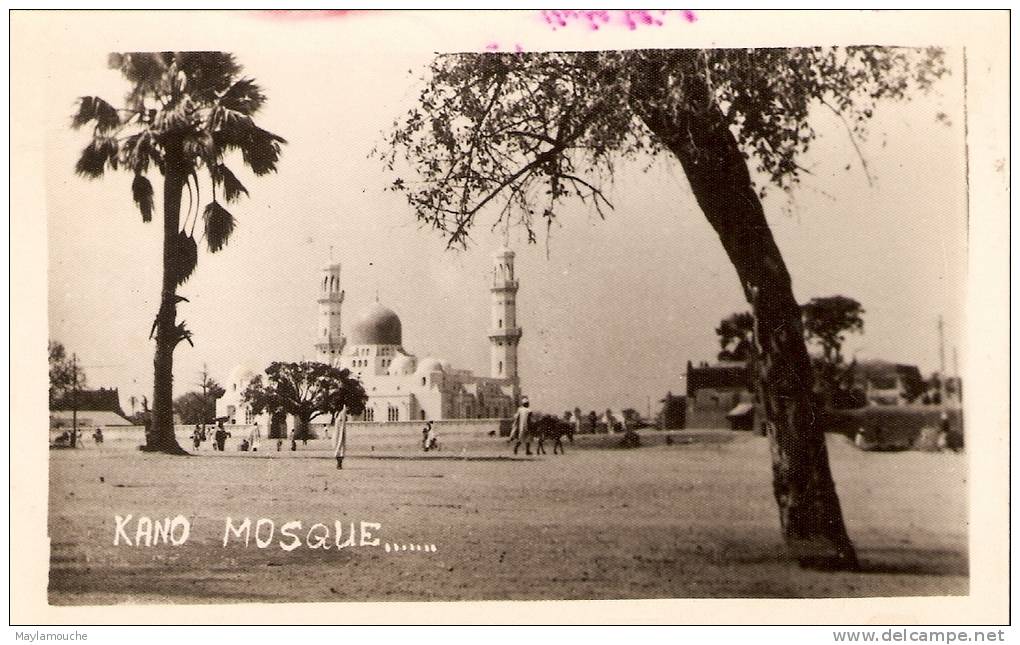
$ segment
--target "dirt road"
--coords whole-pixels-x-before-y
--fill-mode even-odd
[[[50,451],[50,602],[57,605],[168,602],[544,599],[745,597],[838,597],[965,594],[967,590],[966,463],[963,454],[863,453],[836,436],[829,438],[833,465],[849,528],[866,571],[834,574],[800,570],[785,558],[770,486],[766,440],[748,434],[720,431],[691,435],[696,441],[628,450],[567,448],[567,455],[512,459],[501,441],[459,453],[354,456],[338,472],[327,450],[315,443],[295,453],[211,453],[183,459],[114,448]],[[147,528],[140,516],[161,520],[181,515],[190,529],[184,543],[145,546]],[[248,547],[242,533],[224,536],[227,516],[236,528],[249,518]],[[354,545],[339,548],[354,524]],[[182,524],[172,536],[182,538]]]

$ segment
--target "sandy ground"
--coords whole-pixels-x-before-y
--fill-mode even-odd
[[[203,453],[190,459],[158,456],[112,447],[51,451],[49,508],[51,549],[49,599],[56,605],[171,602],[665,598],[726,597],[850,597],[967,594],[966,456],[953,454],[859,452],[840,436],[829,437],[830,452],[847,522],[866,571],[854,573],[803,571],[785,558],[770,486],[767,440],[741,432],[711,431],[687,434],[689,443],[621,450],[567,445],[567,455],[513,459],[500,440],[462,452],[353,455],[339,472],[322,442],[292,453]],[[138,518],[188,517],[191,533],[183,545],[114,546],[115,515],[133,515],[126,532],[134,544]],[[277,532],[266,549],[236,537],[223,547],[225,518],[271,518]],[[335,548],[334,521],[343,522],[342,544],[352,523],[374,522],[379,545]],[[299,520],[301,546],[289,552],[280,548],[282,524]],[[306,531],[317,522],[329,531],[330,550],[308,548]]]

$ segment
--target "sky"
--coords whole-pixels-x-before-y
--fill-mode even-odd
[[[418,225],[403,196],[384,190],[394,179],[370,153],[396,118],[413,106],[433,52],[451,47],[476,51],[546,43],[552,28],[540,16],[524,12],[450,26],[442,15],[354,15],[325,19],[247,13],[121,17],[143,25],[128,37],[117,20],[94,28],[54,19],[52,38],[45,41],[45,160],[49,336],[77,354],[91,386],[118,387],[125,410],[130,396],[151,396],[153,343],[147,337],[158,303],[160,272],[160,207],[153,223],[143,224],[131,199],[129,174],[111,173],[97,182],[76,177],[72,168],[89,134],[69,129],[77,96],[97,94],[116,104],[128,87],[105,63],[108,50],[164,49],[165,33],[179,34],[179,47],[231,50],[269,97],[256,121],[287,139],[277,174],[255,178],[232,164],[251,196],[231,206],[239,225],[220,253],[201,252],[196,273],[178,291],[189,299],[177,314],[194,333],[195,348],[182,344],[175,353],[175,396],[194,388],[203,365],[222,383],[236,364],[314,358],[318,273],[331,257],[342,264],[344,330],[377,297],[402,318],[404,348],[420,357],[437,356],[482,375],[487,373],[490,254],[502,244],[502,233],[489,231],[495,212],[482,219],[467,251],[448,251],[439,235]],[[510,231],[510,245],[516,252],[522,387],[539,410],[627,408],[654,412],[666,391],[683,392],[686,361],[713,360],[719,347],[713,330],[723,316],[746,309],[734,271],[696,204],[677,161],[664,157],[622,164],[607,195],[617,208],[603,222],[579,203],[562,208],[560,222],[536,245],[527,245],[523,231]],[[947,52],[950,73],[930,95],[881,105],[860,148],[869,170],[866,174],[841,121],[823,109],[810,116],[821,138],[801,163],[812,172],[790,196],[772,193],[764,205],[800,301],[839,293],[860,300],[866,312],[864,334],[847,340],[845,355],[915,364],[926,374],[939,368],[937,319],[945,318],[947,367],[962,335],[966,248],[962,83],[958,52]],[[675,46],[713,19],[710,14],[693,23],[670,15],[655,37]],[[628,27],[602,39],[569,25],[558,29],[586,47],[627,47]],[[507,40],[507,23],[519,27]]]

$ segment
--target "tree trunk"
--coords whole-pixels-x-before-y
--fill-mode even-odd
[[[713,98],[695,51],[685,52],[647,52],[632,77],[630,105],[661,143],[680,160],[696,200],[720,238],[754,312],[759,357],[753,363],[766,416],[772,457],[773,487],[787,548],[800,565],[830,569],[856,569],[856,554],[845,527],[828,460],[824,434],[812,395],[813,374],[804,339],[800,308],[793,295],[791,279],[770,230],[743,155],[725,117]],[[671,76],[669,70],[676,70],[676,59],[666,64],[665,56],[680,56],[681,75]]]
[[[183,455],[188,454],[177,442],[174,430],[173,407],[173,352],[179,340],[176,327],[177,245],[177,236],[180,225],[180,205],[186,174],[181,152],[172,145],[167,145],[165,153],[164,171],[163,273],[160,306],[156,320],[154,367],[154,384],[151,427],[147,434],[144,450]]]

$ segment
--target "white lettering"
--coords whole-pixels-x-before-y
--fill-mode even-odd
[[[349,534],[346,540],[342,543],[339,541],[343,532],[343,526],[341,522],[335,520],[335,530],[336,534],[335,539],[335,545],[338,550],[349,547],[353,547],[355,544],[355,536],[354,523],[351,521],[349,528]]]
[[[161,521],[156,519],[154,522],[154,526],[153,545],[158,545],[161,539],[164,544],[169,542],[171,525],[171,521],[168,517]]]
[[[256,544],[260,549],[268,547],[272,542],[275,532],[275,524],[272,520],[265,518],[261,518],[256,522],[255,535]],[[264,540],[261,537],[261,530],[264,524],[268,524],[269,530],[269,536]]]
[[[246,517],[242,523],[236,529],[233,525],[232,518],[228,517],[226,518],[225,529],[223,539],[223,547],[226,547],[229,541],[231,532],[236,537],[241,537],[243,531],[244,536],[244,541],[245,547],[247,547],[250,539],[250,528],[251,526],[250,519]]]
[[[293,541],[287,544],[280,540],[280,547],[285,551],[292,551],[301,545],[300,538],[291,531],[296,530],[300,530],[302,525],[301,521],[292,521],[284,524],[281,528],[281,534],[291,539]]]
[[[361,521],[360,530],[361,535],[360,540],[360,546],[378,546],[380,542],[379,538],[372,539],[372,535],[370,530],[378,530],[381,528],[381,524]]]
[[[131,542],[124,529],[126,525],[131,519],[133,515],[129,514],[123,518],[117,514],[115,517],[115,536],[113,544],[115,545],[119,545],[121,536],[123,536],[124,543],[131,547]]]
[[[139,518],[136,529],[136,535],[135,546],[140,546],[142,542],[142,538],[145,537],[145,546],[150,547],[152,544],[152,521],[146,515]]]
[[[190,534],[190,521],[185,517],[181,515],[177,515],[171,522],[170,535],[170,541],[174,546],[178,546],[186,542]],[[176,530],[179,526],[182,530],[179,537],[176,535]]]
[[[329,550],[328,537],[328,528],[319,522],[311,526],[306,537],[306,541],[310,549],[317,549],[322,548],[325,550]],[[320,535],[312,536],[317,527],[321,528],[323,533]]]

